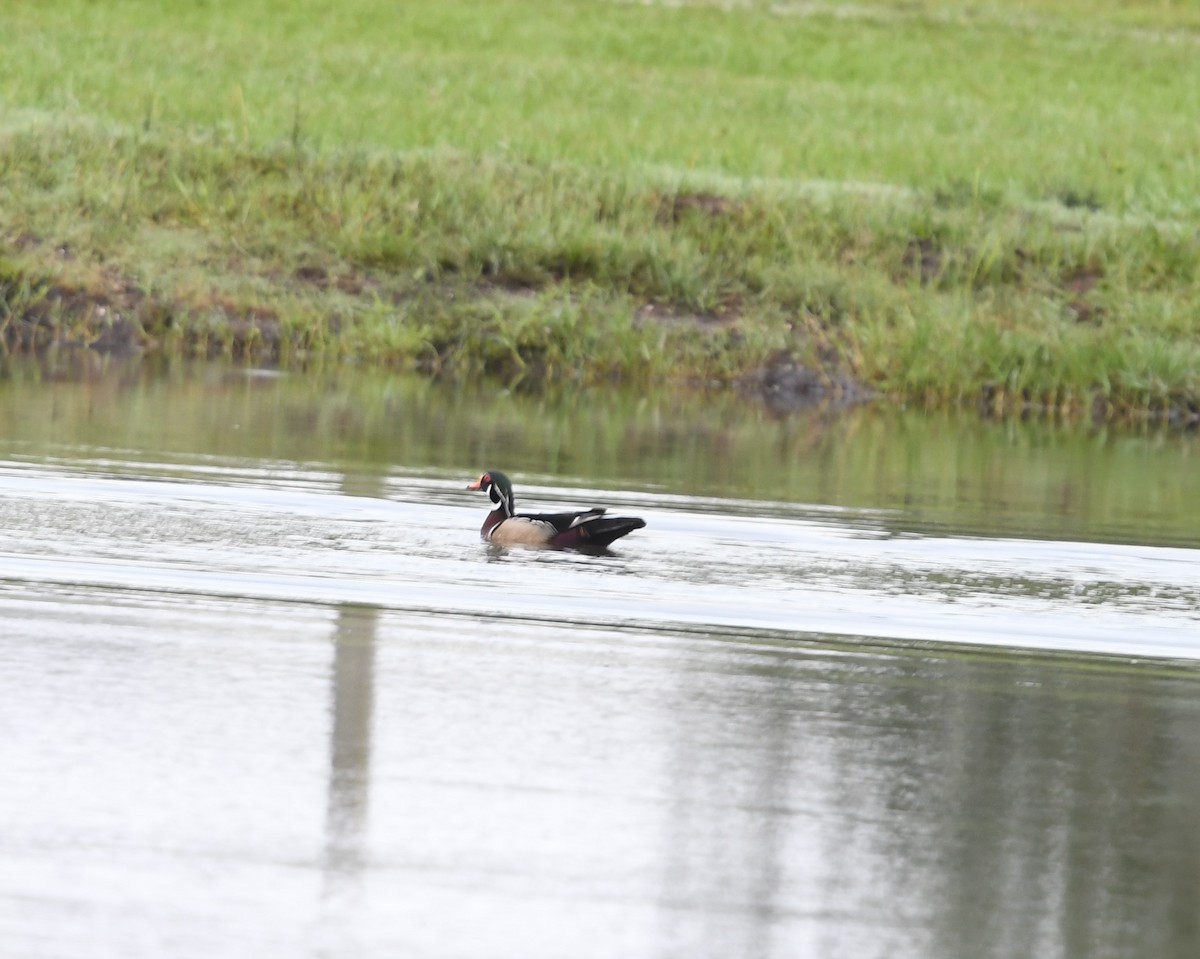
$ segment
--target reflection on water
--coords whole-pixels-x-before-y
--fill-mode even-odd
[[[358,878],[364,863],[369,790],[376,634],[380,610],[372,606],[343,603],[338,607],[334,645],[331,698],[332,708],[331,752],[327,820],[326,874],[328,893]],[[357,496],[381,497],[385,489],[384,477],[375,470],[345,474],[342,486],[346,493]]]
[[[1195,679],[1152,679],[1048,664],[932,657],[802,658],[782,652],[749,656],[732,675],[687,669],[668,706],[672,749],[664,895],[682,908],[720,902],[725,908],[686,919],[693,947],[709,955],[890,955],[955,956],[1183,954],[1182,944],[1197,944],[1193,907],[1200,892],[1200,851],[1187,824],[1200,811],[1195,710],[1182,705],[1196,695]],[[809,943],[811,950],[778,951],[762,939]]]
[[[320,622],[302,608],[225,603],[180,610],[127,598],[118,610],[90,589],[43,599],[5,589],[0,713],[6,732],[0,920],[18,955],[309,955],[303,917],[333,896],[317,934],[327,953],[364,955],[1008,957],[1014,955],[1192,956],[1199,944],[1194,907],[1200,890],[1197,673],[1186,668],[1130,668],[1115,662],[843,648],[776,637],[593,629],[348,608]],[[48,621],[67,602],[77,613]]]
[[[356,877],[362,871],[369,792],[375,632],[379,616],[379,609],[348,605],[338,608],[332,674],[332,726],[327,828],[326,867],[330,882],[335,883]]]
[[[1200,584],[1187,435],[1073,433],[1038,424],[980,425],[877,411],[780,421],[732,402],[622,396],[544,399],[445,389],[394,377],[251,378],[227,369],[198,368],[47,384],[29,371],[0,382],[0,886],[0,941],[16,956],[392,956],[1003,959],[1014,956],[1192,957],[1200,946]],[[502,460],[519,462],[525,503],[590,501],[643,508],[651,523],[610,556],[490,550],[477,540],[482,508],[461,481]]]
[[[99,443],[121,461],[196,464],[197,456],[342,465],[357,470],[461,470],[465,481],[488,467],[506,468],[524,484],[533,479],[614,489],[889,510],[886,521],[898,532],[1033,536],[1076,541],[1093,540],[1194,545],[1200,541],[1200,519],[1190,478],[1200,439],[1195,433],[1079,428],[1038,421],[981,422],[974,414],[926,416],[876,406],[833,417],[818,412],[781,419],[725,393],[576,390],[552,396],[525,396],[486,386],[441,385],[419,378],[342,369],[319,375],[254,376],[231,368],[174,364],[157,373],[137,366],[64,382],[24,365],[0,377],[0,432],[12,454],[42,459]]]

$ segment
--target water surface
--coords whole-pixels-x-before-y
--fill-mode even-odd
[[[806,956],[1194,956],[1200,897],[1200,686],[1200,512],[1193,506],[1195,437],[1161,432],[1112,432],[875,411],[781,419],[728,397],[594,393],[555,398],[352,373],[278,377],[212,367],[14,367],[0,384],[0,757],[0,937],[21,956]],[[649,521],[608,555],[492,550],[477,540],[485,500],[461,487],[487,466],[507,469],[528,507],[601,503]]]

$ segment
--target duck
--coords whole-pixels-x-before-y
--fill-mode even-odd
[[[604,549],[617,539],[646,525],[643,519],[635,517],[607,517],[605,508],[599,507],[573,512],[538,514],[516,514],[512,483],[506,474],[496,470],[487,470],[465,488],[487,493],[495,507],[487,516],[480,531],[481,538],[489,543],[501,546],[526,546],[577,549]]]

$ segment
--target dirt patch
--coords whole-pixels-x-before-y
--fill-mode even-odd
[[[135,284],[113,273],[105,273],[87,286],[75,287],[64,284],[53,284],[40,287],[14,280],[6,281],[0,289],[0,305],[6,313],[3,324],[4,344],[13,351],[34,351],[54,345],[88,347],[99,351],[118,354],[137,353],[152,339],[145,334],[140,318],[146,304],[146,296]]]
[[[1089,295],[1096,288],[1103,276],[1102,269],[1080,268],[1062,276],[1062,283],[1068,298],[1065,306],[1078,323],[1098,324],[1104,316],[1104,310]]]
[[[132,355],[156,348],[162,338],[179,334],[195,353],[232,351],[236,355],[252,355],[268,359],[277,357],[280,346],[280,323],[273,311],[261,308],[244,308],[229,299],[214,296],[200,304],[171,303],[152,296],[128,278],[107,271],[84,284],[75,285],[65,282],[34,283],[17,277],[0,280],[0,332],[6,349],[16,353],[31,353],[53,348],[84,348],[103,354]],[[183,332],[178,319],[186,315],[190,321]]]
[[[792,353],[783,351],[773,355],[760,367],[743,376],[737,385],[741,391],[759,398],[773,411],[782,414],[820,406],[843,408],[876,399],[877,395],[874,391],[843,373],[816,369],[802,362]]]
[[[918,276],[922,285],[927,285],[938,279],[944,268],[944,257],[937,245],[932,239],[925,237],[911,239],[907,245],[901,262],[909,273]]]
[[[636,326],[656,325],[670,327],[690,327],[709,329],[733,324],[741,315],[740,303],[731,301],[710,312],[700,312],[680,309],[667,304],[646,303],[637,308],[634,314],[634,322]]]
[[[658,211],[658,218],[660,222],[678,223],[689,215],[697,214],[710,218],[717,218],[731,215],[741,210],[741,204],[736,200],[713,193],[684,191],[661,199]]]
[[[377,292],[380,287],[379,282],[371,277],[354,273],[335,273],[320,265],[305,265],[297,268],[292,274],[292,280],[299,285],[312,287],[320,291],[335,289],[350,296],[357,296]]]

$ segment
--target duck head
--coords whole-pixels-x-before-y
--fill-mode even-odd
[[[467,489],[484,491],[488,493],[491,500],[499,509],[503,510],[506,517],[512,517],[515,513],[514,499],[511,482],[505,474],[494,470],[489,470],[481,475],[475,482],[468,485]]]

